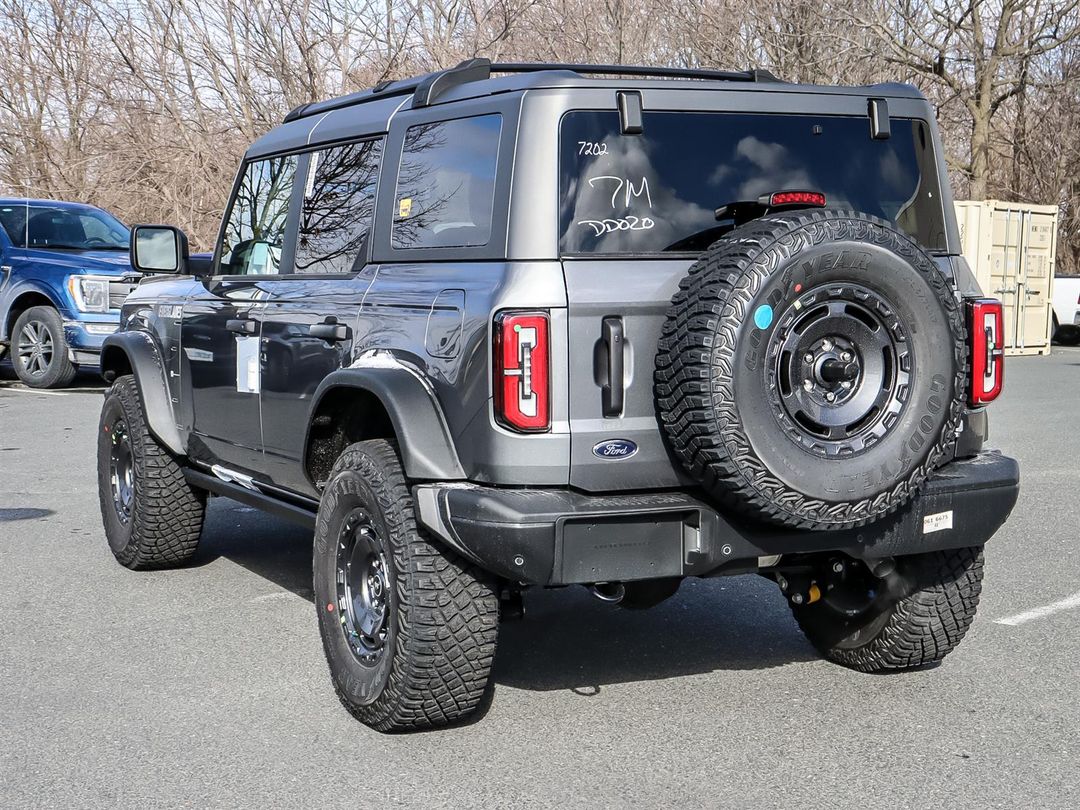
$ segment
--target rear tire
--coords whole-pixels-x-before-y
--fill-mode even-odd
[[[351,444],[336,462],[322,496],[315,533],[314,590],[320,630],[333,684],[342,704],[360,721],[381,732],[442,726],[467,717],[479,707],[486,692],[495,651],[499,619],[499,597],[491,577],[453,552],[429,541],[416,524],[413,501],[394,445],[384,439]]]
[[[99,424],[97,453],[99,500],[105,532],[111,550],[119,563],[133,570],[179,567],[189,561],[197,549],[204,519],[206,493],[188,483],[179,464],[148,430],[134,376],[126,375],[118,378],[106,393]]]
[[[69,348],[64,335],[63,323],[57,310],[49,306],[34,306],[21,313],[14,325],[11,337],[11,358],[16,374],[23,383],[30,387],[44,389],[65,387],[71,383],[77,372],[77,368],[68,357]]]
[[[843,583],[837,582],[814,604],[791,607],[797,622],[811,643],[828,659],[847,667],[865,672],[911,669],[938,663],[961,642],[975,617],[981,591],[984,560],[982,546],[898,557],[895,571],[875,584],[873,578],[861,563],[848,563],[846,577],[853,578],[865,587],[878,588],[876,595],[863,610],[856,610],[852,592],[842,593]]]

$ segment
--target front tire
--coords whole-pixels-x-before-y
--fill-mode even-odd
[[[334,688],[344,706],[360,721],[379,731],[396,731],[445,725],[468,716],[478,708],[486,691],[494,656],[498,626],[498,594],[489,576],[454,553],[428,540],[416,523],[413,502],[395,447],[386,440],[373,440],[353,444],[338,458],[322,495],[316,528],[314,555],[314,590],[320,630]]]
[[[120,564],[134,570],[179,567],[196,553],[204,519],[206,493],[188,484],[179,464],[157,441],[147,427],[137,386],[133,375],[118,377],[106,393],[99,424],[97,453],[99,500],[105,532],[111,550]]]
[[[792,605],[793,614],[806,637],[829,660],[863,672],[911,669],[938,663],[961,642],[975,617],[983,578],[983,550],[981,546],[898,557],[895,570],[878,579],[861,562],[832,563],[843,570],[834,572],[830,567],[819,580],[822,598],[812,604]]]
[[[62,320],[57,310],[49,306],[35,306],[24,311],[16,320],[11,337],[12,347],[12,361],[16,374],[23,383],[30,387],[44,389],[65,387],[71,383],[77,372],[77,368],[69,358],[69,348],[64,333]]]

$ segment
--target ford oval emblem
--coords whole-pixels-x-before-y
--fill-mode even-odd
[[[638,447],[633,441],[622,439],[610,439],[597,443],[592,449],[593,454],[599,458],[604,459],[623,459],[628,458],[636,454]]]

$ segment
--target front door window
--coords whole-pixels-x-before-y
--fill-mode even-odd
[[[281,262],[291,195],[297,166],[297,156],[290,155],[249,162],[245,168],[230,210],[224,231],[217,274],[230,276],[278,274]]]

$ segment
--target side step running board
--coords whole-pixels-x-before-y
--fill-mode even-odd
[[[224,496],[314,530],[316,519],[317,502],[312,501],[307,505],[281,500],[256,489],[250,489],[240,484],[229,481],[186,467],[183,474],[189,483],[218,495]]]

